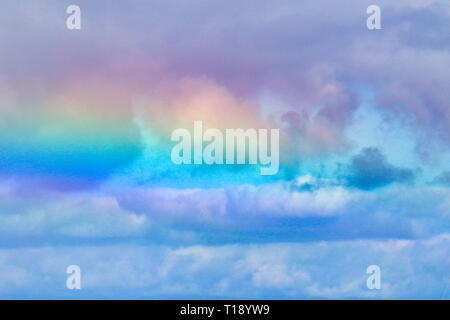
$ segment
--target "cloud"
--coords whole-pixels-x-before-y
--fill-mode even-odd
[[[126,243],[140,240],[144,243],[184,244],[221,244],[233,242],[237,239],[242,243],[269,243],[275,241],[312,241],[316,239],[333,240],[375,238],[417,239],[432,236],[445,231],[448,226],[446,220],[450,213],[449,188],[394,185],[375,192],[337,185],[335,180],[305,176],[290,182],[280,182],[258,185],[246,184],[223,188],[163,188],[159,187],[109,188],[69,193],[46,189],[24,188],[21,182],[3,181],[0,188],[0,238],[6,246],[17,247],[44,243],[53,244],[73,244],[93,241],[97,243]]]
[[[229,242],[238,237],[241,242],[263,242],[293,240],[302,241],[316,239],[400,238],[407,239],[421,238],[445,231],[445,220],[450,211],[447,199],[449,191],[445,188],[416,186],[396,184],[388,188],[381,189],[376,192],[347,187],[337,184],[336,180],[304,176],[290,182],[280,182],[257,185],[237,185],[227,188],[182,189],[170,188],[142,188],[112,191],[119,203],[125,210],[145,215],[159,223],[183,230],[190,230],[198,236],[197,241]]]
[[[416,174],[413,170],[397,167],[388,163],[385,154],[384,156],[378,148],[364,148],[359,154],[353,157],[347,169],[349,172],[347,178],[349,185],[365,190],[370,190],[386,186],[394,182],[401,183],[413,182]]]
[[[10,239],[9,244],[13,246],[18,243],[22,243],[26,239],[32,239],[42,242],[51,239],[76,239],[81,242],[85,239],[118,239],[130,237],[139,237],[149,226],[149,220],[144,216],[140,216],[131,212],[127,212],[120,208],[114,198],[106,196],[68,196],[54,195],[56,199],[44,201],[36,199],[32,200],[28,199],[28,204],[11,203],[11,199],[9,205],[13,207],[8,209],[8,204],[2,203],[0,215],[0,221],[1,239]],[[16,197],[15,201],[21,199]]]
[[[276,99],[276,105],[268,106],[267,114],[288,132],[293,148],[288,149],[299,154],[313,155],[347,151],[350,145],[343,134],[360,102],[353,86],[362,84],[371,88],[376,95],[375,106],[388,117],[403,121],[403,125],[411,129],[418,127],[418,151],[425,153],[434,145],[448,140],[448,73],[442,66],[448,65],[447,42],[443,35],[448,28],[446,1],[416,1],[398,4],[382,0],[383,22],[390,27],[373,33],[365,27],[366,9],[371,3],[367,0],[356,3],[352,1],[303,3],[287,1],[281,5],[278,1],[270,1],[262,5],[257,1],[207,5],[202,0],[191,3],[183,1],[173,8],[163,1],[156,1],[151,4],[140,3],[132,6],[118,3],[106,9],[100,5],[85,1],[79,2],[84,14],[82,31],[70,34],[65,28],[64,3],[45,2],[39,6],[31,4],[18,7],[17,2],[6,1],[2,21],[8,29],[19,30],[12,42],[7,32],[0,34],[3,45],[1,69],[3,76],[12,87],[28,93],[42,88],[51,91],[60,85],[108,74],[101,82],[118,85],[131,96],[143,94],[164,101],[165,95],[159,96],[161,83],[168,83],[167,87],[177,88],[181,78],[206,79],[217,86],[205,85],[205,89],[217,94],[230,104],[230,112],[217,113],[240,124],[247,116],[258,118],[260,97],[266,95]],[[58,49],[41,55],[35,41],[45,33],[45,47]],[[196,97],[198,86],[185,86],[182,97]],[[213,116],[218,108],[212,105],[203,110]],[[174,118],[181,119],[186,109],[178,108]],[[168,106],[183,105],[169,100]],[[25,89],[22,79],[29,79]]]
[[[304,192],[296,190],[291,183],[272,183],[255,186],[246,184],[225,188],[190,188],[186,189],[166,188],[137,188],[113,191],[121,206],[132,211],[146,214],[163,219],[182,221],[187,224],[199,221],[203,223],[220,224],[227,220],[231,223],[235,218],[280,217],[296,217],[300,218],[315,217],[323,217],[341,215],[345,209],[350,203],[355,202],[364,197],[363,193],[347,189],[341,186],[336,186],[320,188],[312,192]]]
[[[367,1],[238,1],[217,2],[180,0],[175,7],[162,0],[107,3],[80,0],[83,29],[73,33],[65,28],[65,1],[3,1],[0,13],[0,244],[0,297],[110,297],[361,298],[438,298],[448,269],[448,237],[450,205],[447,168],[428,185],[414,184],[418,172],[412,168],[426,166],[436,153],[446,154],[450,133],[448,52],[449,8],[445,0],[380,1],[383,30],[369,31],[365,26]],[[223,169],[173,166],[170,160],[170,130],[191,125],[193,120],[203,120],[206,125],[217,127],[279,127],[282,131],[280,174],[275,181],[252,176],[254,168],[237,166]],[[356,112],[365,102],[378,113],[369,115],[368,123],[381,114],[381,121],[410,132],[385,149],[367,148],[375,140],[391,142],[389,133],[364,137],[355,146],[346,134]],[[85,275],[85,290],[78,296],[64,288],[66,265],[79,263]],[[382,292],[369,292],[364,288],[366,266],[379,263],[383,273]],[[398,165],[394,149],[403,142],[415,145],[421,162]],[[321,168],[344,160],[356,148],[364,148],[337,174]]]
[[[432,185],[440,185],[449,187],[450,185],[450,171],[447,171],[443,172],[434,178],[431,182]]]
[[[31,248],[0,249],[0,297],[5,298],[25,297],[66,298],[165,298],[172,299],[177,297],[198,298],[244,299],[249,297],[262,299],[279,298],[355,298],[440,299],[445,289],[449,264],[449,234],[441,234],[427,240],[363,240],[355,241],[292,243],[278,243],[259,245],[195,246],[178,247],[129,245],[87,246],[72,247],[68,246]],[[66,267],[72,264],[80,265],[82,274],[82,289],[76,292],[65,289]],[[366,286],[366,268],[373,263],[381,267],[381,290],[369,291]]]

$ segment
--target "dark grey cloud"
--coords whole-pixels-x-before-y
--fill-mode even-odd
[[[352,158],[350,163],[347,167],[348,175],[346,178],[349,185],[365,190],[370,190],[385,186],[395,182],[402,183],[412,182],[416,175],[415,171],[410,169],[397,167],[389,163],[386,158],[378,148],[364,148],[360,153]]]

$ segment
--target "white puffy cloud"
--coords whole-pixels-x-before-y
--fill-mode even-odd
[[[277,243],[262,245],[197,246],[183,247],[124,245],[92,246],[73,246],[0,249],[0,296],[4,298],[20,296],[31,297],[109,298],[120,297],[157,298],[165,297],[254,298],[424,298],[438,299],[443,295],[448,277],[447,271],[450,267],[449,234],[442,234],[427,240],[368,240],[296,243]],[[66,267],[72,264],[80,265],[82,273],[82,290],[76,292],[65,289]],[[373,264],[381,267],[381,290],[369,291],[366,286],[366,268]]]
[[[450,189],[432,186],[427,187],[394,185],[375,192],[364,191],[339,185],[334,180],[304,176],[291,181],[257,185],[240,185],[222,188],[187,188],[131,187],[119,189],[105,189],[92,192],[81,192],[63,193],[50,190],[40,190],[34,193],[8,182],[0,185],[0,239],[12,246],[32,244],[36,241],[43,243],[75,243],[88,240],[105,241],[130,241],[134,239],[172,243],[183,240],[186,245],[212,243],[226,243],[237,236],[242,241],[286,241],[285,232],[292,241],[302,240],[326,239],[333,234],[337,239],[380,238],[395,237],[401,239],[428,237],[445,232],[450,209],[448,200]]]

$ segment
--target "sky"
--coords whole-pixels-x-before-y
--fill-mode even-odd
[[[0,299],[449,299],[450,267],[450,8],[447,0],[303,1],[221,1],[189,0],[163,1],[3,0],[0,12]],[[171,161],[171,133],[178,128],[192,129],[197,119],[209,128],[279,128],[279,173],[261,176],[259,165],[177,165]],[[82,290],[66,289],[66,267],[75,264],[81,268]],[[366,7],[375,4],[381,8],[381,29],[368,30]],[[81,8],[81,29],[68,30],[66,7],[74,4]],[[381,290],[370,290],[366,285],[369,265],[380,266]]]

